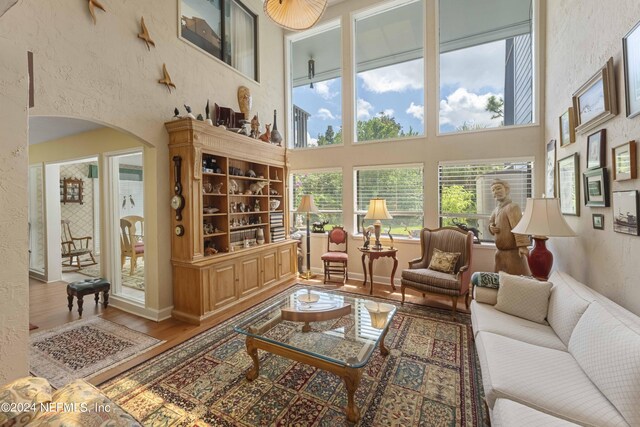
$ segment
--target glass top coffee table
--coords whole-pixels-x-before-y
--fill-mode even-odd
[[[235,331],[247,336],[246,343],[247,352],[253,361],[253,367],[245,374],[249,381],[256,379],[259,373],[258,349],[272,353],[334,373],[344,380],[348,396],[347,419],[352,422],[357,422],[361,416],[356,406],[354,396],[360,382],[362,368],[368,363],[377,345],[383,357],[388,354],[388,350],[384,345],[384,339],[397,308],[390,304],[373,302],[359,297],[329,292],[305,289],[285,291],[274,303],[243,319],[234,327]]]

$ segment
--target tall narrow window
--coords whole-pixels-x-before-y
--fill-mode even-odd
[[[361,231],[361,225],[368,208],[370,200],[374,198],[382,198],[386,200],[387,208],[393,219],[383,221],[383,230],[385,234],[389,228],[392,235],[410,237],[412,230],[420,230],[423,226],[423,165],[395,165],[393,166],[380,166],[368,168],[356,168],[355,173],[355,184],[356,188],[355,201],[356,230]]]
[[[337,23],[319,31],[313,30],[305,35],[295,37],[291,42],[290,68],[292,87],[292,101],[293,139],[290,143],[291,148],[303,148],[342,144],[341,73],[341,29]]]
[[[242,73],[257,81],[256,25],[257,21],[256,15],[237,0],[181,0],[180,5],[181,20],[180,31],[181,37],[211,55],[222,60]]]
[[[384,140],[424,134],[424,52],[423,47],[424,31],[424,6],[422,1],[397,3],[357,15],[355,21],[356,99],[355,111],[356,115],[356,141]]]
[[[524,210],[527,198],[533,196],[533,162],[529,160],[504,160],[483,162],[477,161],[472,163],[462,162],[444,162],[439,165],[439,208],[440,226],[456,226],[460,223],[479,230],[479,238],[483,241],[493,241],[494,238],[489,231],[489,218],[496,205],[490,186],[495,178],[508,182],[510,186],[510,199]]]
[[[479,2],[475,0],[439,0],[440,64],[440,99],[439,128],[442,133],[533,123],[533,92],[532,17],[533,11],[532,0],[501,0],[489,2]]]
[[[296,172],[292,173],[292,180],[291,184],[293,201],[290,204],[292,210],[291,215],[293,225],[298,228],[306,227],[306,218],[305,214],[298,214],[295,212],[298,207],[303,194],[312,194],[315,202],[320,214],[312,214],[311,221],[328,221],[328,225],[343,225],[343,219],[342,212],[343,176],[341,170],[324,170],[322,171]]]

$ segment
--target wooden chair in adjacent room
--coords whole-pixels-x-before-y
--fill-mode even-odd
[[[130,216],[122,217],[120,221],[121,233],[121,268],[124,268],[126,257],[130,257],[130,275],[134,275],[137,265],[137,258],[144,258],[144,243],[143,239],[144,233],[144,221],[143,217],[134,215]]]
[[[321,256],[324,266],[324,283],[331,282],[331,274],[340,274],[342,277],[341,283],[345,284],[348,279],[348,256],[347,252],[348,248],[348,234],[342,226],[337,226],[328,232],[327,247],[327,252]]]
[[[92,237],[88,236],[80,237],[74,237],[71,231],[70,220],[64,218],[61,222],[61,239],[63,266],[74,266],[74,257],[75,259],[75,264],[79,270],[84,267],[97,264],[97,263],[92,252],[91,241]],[[64,264],[67,259],[68,263]],[[85,257],[84,259],[80,257]]]
[[[405,297],[405,289],[410,288],[421,292],[424,296],[428,293],[450,296],[452,303],[452,309],[454,319],[456,315],[458,297],[463,296],[468,310],[469,302],[470,269],[474,234],[470,231],[465,232],[455,227],[444,227],[432,230],[425,227],[420,233],[421,247],[421,257],[408,262],[410,267],[402,271],[401,290],[403,304]]]

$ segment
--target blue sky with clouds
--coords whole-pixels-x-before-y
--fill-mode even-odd
[[[491,95],[502,97],[504,92],[505,41],[499,41],[443,54],[440,57],[440,95],[439,116],[441,133],[451,132],[465,123],[494,127],[500,125],[500,119],[491,119],[491,113],[485,111],[487,100]],[[420,134],[424,134],[424,115],[423,60],[416,60],[364,72],[357,74],[356,112],[358,120],[367,120],[382,112],[389,114],[401,124],[405,132],[411,128]],[[341,78],[315,83],[312,90],[307,84],[293,89],[293,103],[311,114],[308,125],[311,146],[319,135],[324,133],[330,124],[336,132],[342,127],[341,92]]]

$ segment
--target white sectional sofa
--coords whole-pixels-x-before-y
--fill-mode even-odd
[[[477,287],[471,307],[473,330],[481,367],[484,388],[493,426],[640,426],[640,318],[564,273],[554,272],[549,280],[552,286],[545,325],[498,311],[494,306],[498,290]]]

